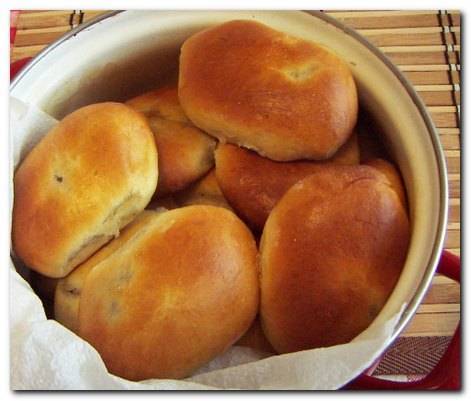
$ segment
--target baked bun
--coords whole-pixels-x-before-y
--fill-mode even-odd
[[[110,372],[130,380],[141,380],[153,378],[183,378],[224,351],[241,337],[253,321],[258,310],[259,294],[256,245],[251,233],[235,214],[222,208],[210,206],[190,206],[156,214],[141,231],[117,251],[90,271],[82,289],[79,312],[79,334],[97,349]]]
[[[162,197],[180,190],[204,175],[214,166],[214,151],[216,144],[215,140],[194,126],[185,115],[179,103],[176,87],[164,87],[129,100],[126,104],[143,113],[147,118],[154,135],[159,155],[159,181],[157,189],[157,196]]]
[[[126,104],[136,110],[142,113],[147,117],[158,117],[167,120],[189,124],[192,122],[188,119],[180,105],[178,97],[177,88],[173,86],[165,86],[155,90],[150,91],[126,101]]]
[[[261,231],[270,212],[286,191],[294,184],[301,179],[332,164],[343,164],[358,163],[359,159],[358,147],[355,134],[339,151],[334,157],[324,162],[307,161],[289,162],[276,162],[260,156],[256,153],[234,145],[226,144],[219,144],[216,153],[216,176],[222,191],[229,203],[234,209],[252,228]]]
[[[222,207],[232,210],[224,196],[217,181],[214,167],[211,171],[198,181],[186,189],[180,192],[176,197],[177,201],[181,206],[200,205],[210,205]]]
[[[261,312],[262,326],[268,339],[277,352],[283,353],[347,343],[368,327],[386,302],[400,275],[406,257],[409,241],[409,226],[407,214],[396,193],[384,180],[381,173],[368,166],[335,166],[330,169],[317,172],[294,185],[276,205],[266,223],[261,240]]]
[[[401,176],[393,164],[383,159],[376,158],[368,160],[365,164],[376,169],[384,175],[385,179],[398,196],[402,204],[407,208],[407,202],[404,188]]]
[[[79,320],[78,319],[80,298],[84,282],[90,271],[101,262],[112,255],[124,245],[135,235],[155,216],[155,212],[146,210],[141,213],[129,224],[123,229],[119,236],[107,244],[86,261],[73,270],[70,274],[63,278],[59,279],[55,289],[54,306],[54,313],[55,319],[75,333],[78,333]]]
[[[282,33],[258,22],[245,20],[235,20],[198,32],[185,41],[181,49],[178,92],[181,104],[186,114],[196,126],[221,140],[247,147],[270,159],[281,161],[304,159],[325,159],[331,157],[350,135],[356,123],[358,108],[356,87],[351,73],[345,62],[325,48],[314,43]]]
[[[14,200],[12,232],[14,250],[26,265],[44,275],[51,277],[63,277],[112,238],[146,206],[156,189],[158,172],[157,153],[152,133],[146,120],[141,114],[122,104],[110,102],[86,106],[68,115],[52,129],[26,157],[17,170],[14,179]]]
[[[358,140],[358,136],[355,130],[348,139],[338,150],[332,157],[323,161],[317,162],[318,163],[332,162],[336,164],[347,165],[354,165],[360,163],[360,150]]]

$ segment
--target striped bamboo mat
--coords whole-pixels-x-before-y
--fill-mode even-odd
[[[460,61],[460,15],[459,11],[435,10],[419,11],[367,11],[333,10],[325,12],[355,29],[385,53],[403,72],[413,85],[426,104],[438,129],[447,160],[450,191],[450,204],[446,248],[456,254],[460,254]],[[439,274],[433,278],[433,284],[415,317],[376,370],[374,374],[389,375],[420,375],[430,370],[444,351],[460,317],[460,286]],[[36,55],[43,48],[69,30],[106,11],[68,10],[53,11],[30,11],[12,12],[11,24],[12,28],[11,61],[15,60]]]

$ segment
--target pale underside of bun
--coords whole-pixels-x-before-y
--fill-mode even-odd
[[[148,199],[143,200],[141,196],[137,195],[129,195],[121,202],[90,232],[93,232],[74,250],[70,254],[62,270],[65,271],[70,271],[101,247],[112,239],[118,236],[121,228],[127,225],[142,209],[147,204]]]
[[[64,278],[59,279],[55,292],[54,303],[54,318],[68,328],[78,334],[79,323],[78,318],[80,297],[85,280],[92,269],[111,256],[130,241],[132,237],[138,234],[153,217],[156,212],[144,210],[136,218],[121,231],[118,237],[112,240],[83,263],[76,268]]]

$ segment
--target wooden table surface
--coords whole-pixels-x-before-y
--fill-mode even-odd
[[[365,11],[333,10],[325,12],[358,31],[387,55],[400,69],[413,85],[426,104],[438,130],[447,160],[450,196],[449,220],[445,247],[455,254],[460,255],[460,39],[460,15],[458,11],[441,10],[413,11]],[[405,349],[414,358],[418,357],[411,350],[422,350],[427,363],[417,366],[411,359],[410,366],[404,362],[401,368],[405,374],[420,374],[421,369],[426,371],[439,357],[445,348],[460,318],[460,285],[438,274],[433,278],[433,284],[412,321],[396,342],[396,349]],[[16,25],[17,29],[11,52],[11,61],[33,56],[50,43],[74,27],[97,16],[105,11],[60,10],[56,11],[24,11],[12,16],[12,25]],[[379,373],[386,374],[398,373],[393,364],[383,363]]]

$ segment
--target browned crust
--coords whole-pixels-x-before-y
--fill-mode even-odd
[[[216,146],[215,140],[194,126],[154,117],[150,117],[149,122],[154,134],[155,141],[159,152],[159,182],[156,195],[160,197],[169,195],[185,188],[209,171],[214,165],[214,150]]]
[[[356,123],[358,108],[356,87],[348,66],[338,57],[326,49],[313,43],[287,35],[255,21],[235,20],[207,29],[192,36],[183,44],[180,57],[179,96],[181,104],[187,115],[198,127],[222,140],[248,147],[273,160],[322,159],[330,157],[349,137]]]
[[[326,168],[333,164],[351,164],[358,163],[359,157],[358,146],[355,134],[333,158],[323,162],[306,161],[292,162],[276,162],[260,156],[256,153],[233,145],[225,144],[219,144],[215,154],[216,164],[216,175],[221,189],[229,203],[244,220],[252,227],[261,231],[270,212],[286,191],[295,183],[308,175]]]
[[[49,132],[27,156],[16,171],[14,179],[14,200],[12,234],[14,250],[29,267],[47,276],[62,277],[92,253],[108,239],[117,233],[118,227],[113,226],[127,223],[127,221],[117,222],[112,221],[120,205],[126,206],[126,212],[136,214],[145,207],[155,190],[157,182],[157,154],[151,130],[141,114],[122,104],[116,103],[102,103],[84,107],[67,116]],[[87,245],[87,254],[81,255],[81,260],[72,257]],[[130,205],[126,203],[131,197],[135,201]],[[112,227],[114,232],[101,232]]]
[[[402,179],[400,174],[396,168],[393,164],[383,159],[375,158],[367,161],[363,164],[373,167],[383,174],[386,180],[394,191],[395,191],[404,207],[407,208],[407,199]]]
[[[193,125],[186,116],[179,102],[176,86],[166,86],[144,94],[127,101],[126,104],[145,115],[154,134],[155,141],[159,152],[159,181],[156,196],[163,197],[181,190],[204,175],[208,170],[214,166],[214,151],[216,144],[214,139]]]
[[[334,345],[349,342],[372,322],[387,300],[399,277],[406,257],[409,241],[409,225],[406,212],[395,192],[384,180],[380,173],[368,166],[338,166],[329,171],[324,170],[310,176],[294,185],[283,197],[270,215],[263,232],[261,247],[262,284],[261,313],[263,329],[273,347],[281,353]]]
[[[157,214],[144,232],[125,247],[93,269],[87,277],[82,292],[79,311],[79,333],[98,350],[110,372],[131,380],[140,380],[152,378],[184,378],[223,351],[239,339],[251,324],[258,310],[259,289],[256,245],[251,233],[235,215],[225,209],[211,206],[191,206]]]
[[[185,114],[180,105],[176,86],[165,86],[148,92],[126,101],[126,104],[136,110],[142,113],[147,117],[157,117],[172,121],[184,123],[191,123]]]

